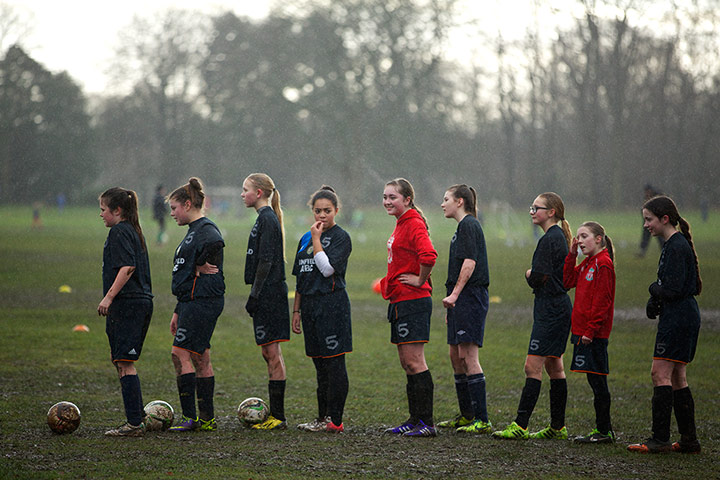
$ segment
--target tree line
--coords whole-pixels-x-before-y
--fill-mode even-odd
[[[322,183],[333,184],[350,207],[376,202],[383,181],[405,175],[427,196],[439,199],[446,186],[460,181],[475,185],[483,202],[496,199],[523,206],[534,193],[553,189],[569,200],[599,207],[637,206],[647,182],[693,206],[718,193],[716,170],[720,151],[720,70],[716,12],[709,0],[667,5],[662,26],[643,24],[637,5],[658,9],[658,3],[580,0],[584,13],[552,28],[531,25],[522,38],[509,40],[500,32],[477,31],[478,57],[467,63],[447,60],[451,33],[458,28],[473,29],[459,14],[460,0],[309,0],[277,6],[267,18],[256,22],[229,12],[213,15],[171,9],[151,18],[136,18],[119,36],[113,78],[118,92],[90,100],[67,74],[51,74],[16,44],[5,49],[0,68],[0,201],[29,202],[64,192],[79,201],[92,200],[100,188],[113,183],[137,189],[147,199],[157,183],[174,186],[197,174],[210,186],[240,185],[248,172],[265,171],[275,179],[285,198],[299,202]],[[550,2],[534,1],[535,13],[550,9]],[[600,5],[614,7],[613,15],[598,14]]]

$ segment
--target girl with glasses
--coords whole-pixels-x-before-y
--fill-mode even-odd
[[[492,433],[495,437],[513,439],[567,439],[567,430],[565,426],[565,413],[567,398],[567,385],[562,358],[566,347],[571,324],[572,304],[563,283],[563,268],[572,237],[569,225],[565,218],[565,208],[560,196],[551,191],[540,195],[535,199],[530,209],[533,224],[537,225],[545,232],[538,242],[533,256],[531,269],[526,271],[525,277],[535,296],[533,312],[534,322],[525,364],[526,381],[521,396],[515,421],[503,430]],[[528,424],[541,389],[543,367],[550,377],[550,397],[551,425],[533,434],[528,434]]]

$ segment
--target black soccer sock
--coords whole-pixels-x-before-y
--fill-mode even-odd
[[[329,415],[328,402],[328,397],[329,379],[327,366],[324,358],[312,358],[313,362],[315,366],[316,370],[317,387],[316,392],[318,408],[318,419],[323,419]]]
[[[471,396],[468,387],[468,377],[464,374],[454,374],[456,394],[457,394],[458,402],[461,414],[464,418],[470,419],[474,417],[474,413]]]
[[[339,356],[326,359],[330,381],[328,392],[328,403],[330,415],[333,423],[339,427],[342,423],[345,403],[348,395],[349,388],[349,384],[344,354]]]
[[[433,411],[433,403],[434,385],[430,371],[426,369],[426,371],[413,375],[415,383],[417,406],[417,415],[418,419],[423,421],[427,426],[434,426]]]
[[[484,373],[480,373],[478,374],[467,376],[467,382],[470,396],[472,400],[472,406],[474,414],[474,418],[483,422],[488,422],[488,417],[486,395],[486,382]]]
[[[417,423],[418,418],[417,405],[417,396],[416,379],[414,375],[406,375],[407,379],[406,390],[408,401],[409,419],[410,423],[414,424]]]
[[[206,421],[210,420],[214,418],[214,393],[215,379],[214,375],[209,377],[196,377],[197,401],[197,405],[199,413],[199,418]]]
[[[594,396],[594,405],[596,417],[596,427],[599,432],[606,434],[612,430],[610,411],[611,403],[611,396],[608,387],[607,380],[607,376],[589,373],[587,373],[587,380],[592,389]]]
[[[550,400],[551,422],[551,427],[557,430],[562,429],[565,425],[565,417],[567,398],[567,382],[565,378],[560,379],[550,379]]]
[[[693,442],[697,441],[694,401],[692,394],[689,387],[673,391],[673,406],[678,427],[679,432],[683,443]]]
[[[141,424],[144,414],[140,382],[138,375],[126,375],[120,378],[121,389],[126,417],[129,424],[136,426]]]
[[[195,401],[196,391],[196,376],[195,372],[184,374],[176,377],[180,400],[183,415],[188,418],[195,420],[197,417]]]
[[[668,442],[670,438],[670,427],[673,405],[673,395],[671,386],[655,386],[652,401],[652,423],[653,439],[663,442]]]
[[[277,419],[282,421],[286,420],[284,409],[284,400],[286,384],[286,380],[269,380],[269,394],[271,415]]]
[[[532,378],[526,378],[526,382],[521,394],[521,398],[519,404],[515,421],[519,426],[525,429],[528,429],[529,420],[533,412],[534,408],[539,396],[542,382],[539,380]]]

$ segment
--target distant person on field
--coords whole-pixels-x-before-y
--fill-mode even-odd
[[[41,209],[42,205],[40,202],[36,202],[33,204],[32,215],[32,219],[31,228],[39,230],[43,228],[43,225],[41,217]]]
[[[651,236],[650,232],[643,226],[642,231],[641,241],[639,246],[639,250],[636,255],[636,257],[640,258],[644,257],[650,244]],[[656,196],[661,194],[655,190],[653,186],[647,183],[644,187],[644,201],[647,201]],[[661,249],[662,249],[665,240],[661,237],[657,237],[658,242]]]
[[[167,198],[170,208],[170,214],[179,226],[188,226],[188,231],[175,252],[172,276],[172,292],[178,300],[170,323],[170,332],[174,337],[171,354],[176,373],[176,379],[182,410],[182,418],[178,424],[169,428],[170,432],[186,432],[196,430],[212,431],[218,429],[214,413],[214,395],[215,381],[210,352],[210,341],[218,319],[224,308],[225,285],[223,271],[223,255],[224,241],[218,228],[213,222],[204,216],[204,203],[205,197],[202,182],[193,176],[188,183],[175,189]]]
[[[608,339],[612,328],[614,312],[615,284],[614,254],[612,241],[600,224],[595,222],[585,222],[577,229],[577,235],[572,241],[569,252],[565,259],[563,279],[565,288],[576,288],[575,299],[572,313],[571,342],[574,347],[571,369],[573,372],[586,373],[588,382],[594,394],[594,401],[596,426],[587,436],[578,436],[573,440],[577,443],[613,443],[615,439],[610,414],[611,398],[607,382],[607,376],[609,372],[608,349]],[[576,267],[578,248],[586,258]]]
[[[106,226],[110,228],[103,252],[102,275],[104,296],[97,308],[98,314],[106,317],[106,329],[111,351],[111,359],[118,372],[127,422],[118,427],[107,431],[104,435],[136,437],[144,435],[145,428],[143,423],[144,411],[140,382],[135,365],[140,356],[153,311],[153,307],[150,271],[146,242],[138,219],[138,197],[134,191],[115,187],[104,192],[99,198],[100,214]]]
[[[433,417],[433,405],[434,383],[425,358],[424,346],[429,340],[432,309],[432,287],[430,275],[437,258],[437,253],[430,240],[427,223],[421,211],[414,203],[415,195],[413,186],[405,178],[398,178],[386,183],[383,194],[383,205],[388,214],[396,218],[396,225],[387,243],[387,274],[381,281],[381,291],[384,299],[389,300],[388,317],[391,328],[391,342],[397,346],[400,363],[407,376],[406,390],[408,399],[409,418],[397,427],[387,429],[385,433],[414,437],[435,437],[436,433]]]
[[[695,355],[701,321],[699,309],[695,297],[702,292],[702,282],[699,272],[698,259],[693,242],[689,223],[681,217],[673,200],[664,195],[648,200],[643,207],[644,225],[653,236],[662,237],[665,241],[660,257],[657,278],[649,287],[650,298],[646,308],[647,317],[653,319],[659,316],[653,358],[651,375],[654,387],[652,401],[652,436],[642,443],[629,445],[628,450],[641,453],[662,453],[666,452],[699,453],[701,449],[696,432],[694,400],[687,382],[686,368]],[[671,417],[674,409],[681,440],[670,444]]]
[[[537,196],[529,210],[534,225],[538,225],[545,233],[539,240],[532,259],[532,267],[525,272],[525,277],[535,296],[533,311],[533,326],[525,364],[526,383],[522,391],[515,421],[503,430],[494,432],[495,437],[511,439],[568,439],[565,424],[565,414],[567,398],[567,384],[562,357],[565,351],[571,324],[572,304],[563,283],[563,268],[572,237],[569,225],[565,218],[565,207],[560,196],[550,191]],[[550,377],[550,405],[551,421],[549,426],[533,434],[528,434],[528,424],[541,390],[543,367]]]
[[[65,211],[64,210],[66,203],[66,197],[64,193],[60,192],[59,194],[58,192],[56,199],[57,203],[58,213],[61,214]]]
[[[285,430],[287,426],[284,408],[286,384],[286,370],[280,343],[290,340],[290,323],[288,303],[288,290],[285,273],[283,212],[281,206],[279,193],[271,177],[263,173],[253,173],[244,180],[241,194],[246,208],[254,208],[257,213],[257,219],[249,235],[245,266],[244,279],[246,284],[252,287],[245,307],[248,314],[252,317],[255,340],[267,365],[269,381],[268,383],[270,415],[265,422],[251,426],[252,428],[262,430]]]
[[[297,278],[291,329],[297,334],[304,333],[306,355],[312,358],[316,370],[317,388],[318,417],[310,422],[297,425],[299,429],[314,432],[323,431],[331,433],[340,433],[344,431],[343,416],[349,385],[345,360],[346,354],[352,351],[351,311],[345,280],[348,260],[352,250],[350,235],[334,221],[339,209],[339,199],[331,187],[325,185],[312,195],[309,203],[315,220],[299,241],[292,272]]]
[[[448,272],[446,284],[446,297],[442,300],[446,311],[447,339],[460,412],[454,419],[437,423],[438,427],[455,428],[459,432],[482,434],[492,432],[492,425],[488,419],[485,376],[479,361],[479,349],[483,344],[485,323],[489,304],[489,272],[484,234],[477,213],[477,195],[475,189],[464,184],[452,185],[445,193],[441,206],[445,217],[454,219],[458,224],[457,229],[451,240],[448,261]]]
[[[165,225],[166,217],[168,213],[165,196],[166,192],[164,185],[158,185],[156,188],[156,192],[153,199],[153,218],[158,222],[159,229],[156,241],[157,245],[162,245],[166,242]]]

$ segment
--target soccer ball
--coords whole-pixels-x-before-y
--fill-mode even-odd
[[[81,420],[81,416],[79,408],[73,403],[65,401],[61,401],[52,406],[49,410],[47,416],[47,421],[50,428],[53,432],[58,434],[73,433],[78,427]]]
[[[239,421],[246,426],[262,423],[267,419],[270,413],[269,408],[265,402],[261,399],[256,397],[251,397],[242,401],[238,407],[238,411],[237,412]]]
[[[144,408],[146,417],[145,422],[145,427],[147,431],[163,431],[168,429],[173,424],[174,416],[174,411],[172,407],[169,403],[159,400],[155,400],[148,403]]]

